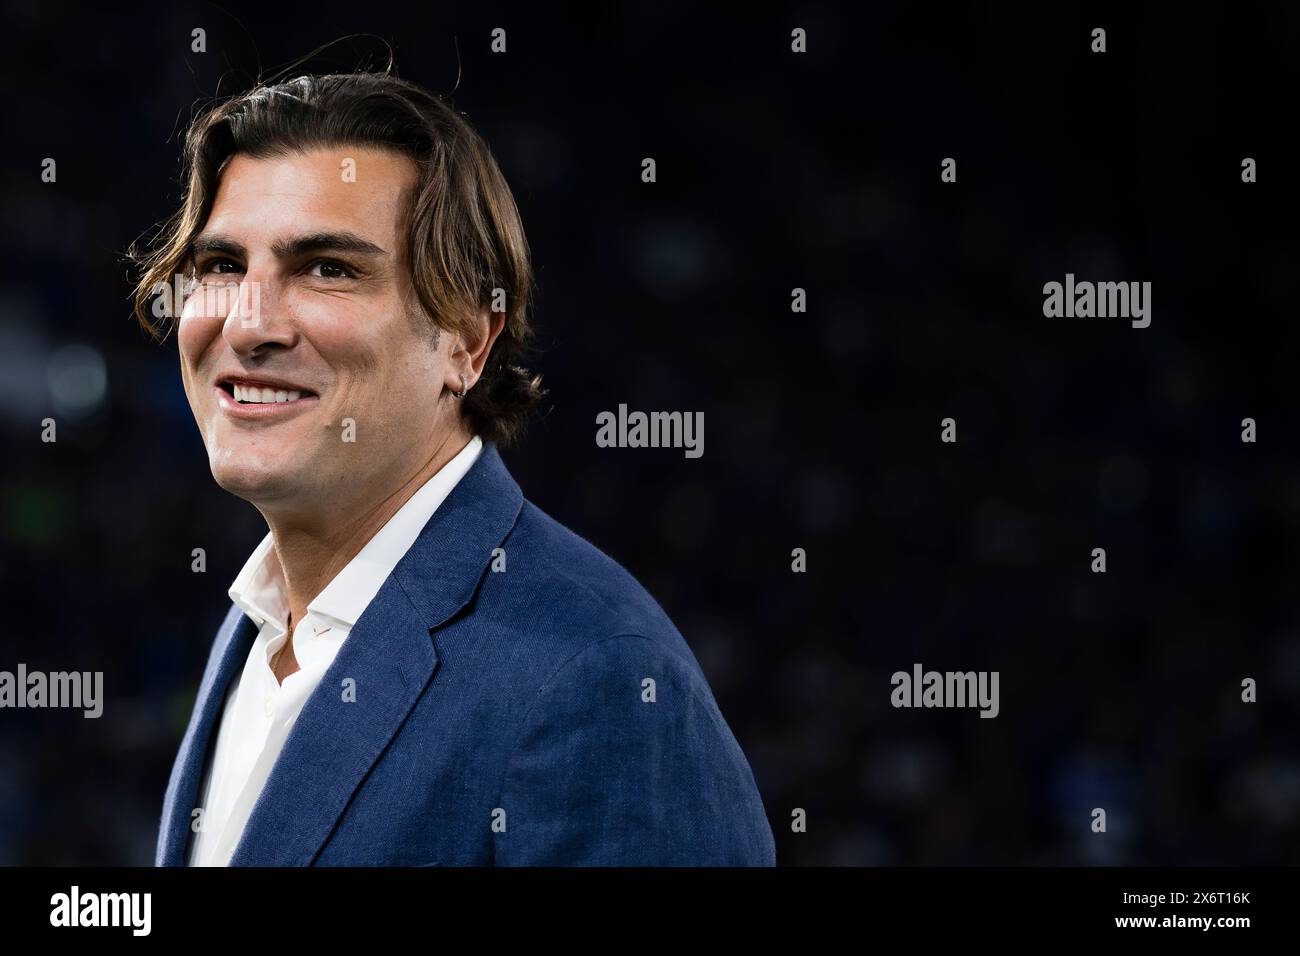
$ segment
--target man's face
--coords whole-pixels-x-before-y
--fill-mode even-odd
[[[401,154],[377,149],[338,147],[263,159],[237,155],[225,167],[209,218],[194,242],[197,285],[180,314],[178,337],[183,382],[219,486],[260,506],[290,511],[391,492],[418,472],[458,424],[453,401],[439,400],[445,381],[456,381],[446,358],[455,336],[443,333],[439,347],[411,289],[399,216],[416,176],[414,164]],[[356,160],[352,176],[345,158]]]

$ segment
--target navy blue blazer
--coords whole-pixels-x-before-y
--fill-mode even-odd
[[[486,442],[479,458],[432,517],[361,616],[296,721],[249,818],[230,865],[774,865],[774,840],[754,778],[689,646],[654,599],[616,562],[525,500],[493,444]],[[245,661],[258,629],[237,606],[231,609],[215,640],[165,795],[155,864],[184,866],[202,774],[215,739],[225,694]],[[504,551],[505,571],[492,570],[494,549]],[[355,681],[355,701],[345,699],[344,682]]]

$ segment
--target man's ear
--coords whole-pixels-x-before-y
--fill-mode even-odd
[[[459,376],[463,375],[465,388],[472,388],[480,378],[491,349],[504,326],[506,316],[505,312],[494,312],[484,305],[475,318],[468,332],[459,334],[456,338],[449,356],[450,362],[446,387],[453,392],[459,391],[463,385]]]

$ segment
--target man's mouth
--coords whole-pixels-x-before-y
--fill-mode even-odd
[[[236,405],[260,405],[283,404],[299,401],[300,399],[318,397],[315,392],[291,383],[270,380],[232,379],[228,378],[218,382],[218,388],[225,392]]]
[[[318,394],[295,383],[281,380],[257,380],[242,378],[224,377],[213,386],[218,406],[223,414],[231,420],[252,423],[272,423],[289,418],[318,404],[320,400]]]

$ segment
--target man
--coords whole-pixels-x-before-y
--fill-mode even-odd
[[[145,272],[135,295],[138,320],[155,335],[164,335],[157,294],[185,281],[176,327],[183,382],[218,485],[256,506],[270,529],[230,588],[233,605],[216,637],[165,796],[156,863],[168,865],[772,865],[773,838],[754,779],[690,649],[658,604],[619,565],[524,499],[496,449],[515,438],[541,394],[538,381],[516,365],[531,340],[527,314],[533,279],[515,201],[486,145],[459,115],[436,96],[387,73],[304,77],[237,96],[195,120],[187,135],[185,200],[148,253],[135,253]]]

